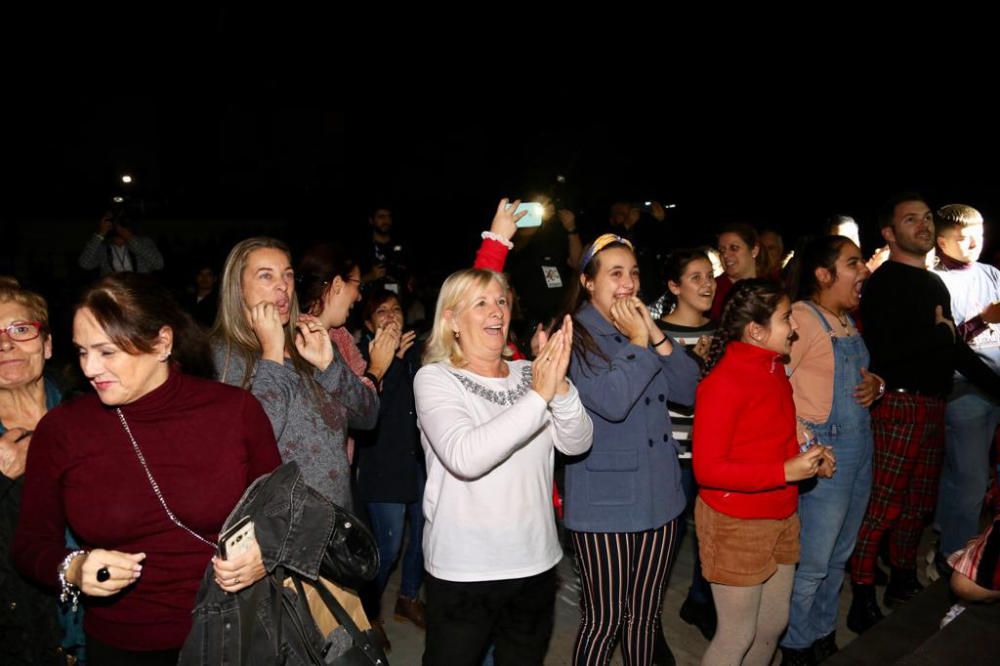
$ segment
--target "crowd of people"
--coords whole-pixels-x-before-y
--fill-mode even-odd
[[[164,261],[154,242],[107,215],[82,251],[79,265],[100,272],[69,312],[72,330],[53,330],[45,298],[8,277],[0,279],[0,626],[10,663],[174,664],[191,628],[191,609],[206,569],[217,587],[238,596],[268,574],[258,546],[226,559],[216,548],[225,519],[253,480],[292,460],[322,497],[361,516],[371,528],[382,559],[375,579],[358,593],[386,649],[381,601],[396,563],[403,569],[393,615],[426,630],[424,664],[542,664],[553,632],[558,563],[569,554],[579,575],[580,617],[572,664],[607,664],[617,648],[628,665],[674,663],[660,613],[671,568],[683,538],[694,544],[694,572],[679,616],[706,636],[703,664],[769,664],[779,648],[783,664],[817,664],[839,650],[836,631],[845,576],[851,581],[849,628],[860,635],[920,592],[918,544],[929,524],[939,532],[930,577],[949,576],[954,594],[970,603],[1000,598],[999,539],[988,500],[1000,407],[1000,270],[980,262],[985,220],[967,204],[932,208],[916,193],[890,198],[877,221],[885,246],[866,262],[853,218],[837,215],[822,231],[787,246],[778,232],[735,222],[719,229],[714,245],[682,249],[656,235],[664,207],[615,202],[605,231],[584,243],[574,213],[547,205],[541,227],[519,228],[518,201],[502,200],[473,260],[434,289],[416,268],[420,262],[394,234],[391,208],[372,208],[366,244],[314,243],[296,257],[281,240],[253,236],[232,246],[222,267],[201,266],[194,289],[180,299],[155,278]],[[85,388],[68,398],[46,364],[60,335],[71,339]],[[437,291],[433,309],[421,296]]]

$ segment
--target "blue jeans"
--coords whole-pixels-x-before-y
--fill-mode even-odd
[[[936,514],[936,520],[941,530],[940,552],[946,556],[964,547],[967,541],[979,533],[979,520],[989,479],[989,457],[995,431],[1000,421],[1000,407],[975,390],[949,401],[945,413],[945,457],[940,484]]]
[[[832,478],[806,481],[800,487],[799,505],[801,553],[791,597],[788,629],[781,646],[803,650],[836,629],[840,592],[845,574],[845,565],[853,550],[866,509],[872,484],[873,439],[866,421],[847,430],[817,425],[813,430],[820,442],[833,446],[838,468]]]
[[[400,586],[400,595],[411,598],[417,598],[423,580],[424,572],[422,541],[424,518],[422,511],[422,500],[410,503],[368,503],[368,509],[373,531],[380,554],[381,559],[378,573],[375,580],[376,587],[380,595],[384,590],[392,570],[401,550],[405,521],[409,518],[410,528],[410,537],[402,562],[402,578]]]

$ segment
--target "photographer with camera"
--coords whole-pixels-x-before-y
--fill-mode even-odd
[[[123,210],[111,210],[104,214],[99,223],[98,230],[89,238],[80,255],[78,262],[81,268],[89,270],[100,269],[100,276],[121,272],[149,273],[163,268],[164,264],[162,255],[152,239],[135,234],[132,228],[132,223]]]

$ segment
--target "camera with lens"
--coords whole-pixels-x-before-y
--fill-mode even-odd
[[[134,216],[131,213],[132,208],[130,200],[124,195],[119,194],[111,197],[111,205],[108,214],[114,229],[121,227],[131,227]]]

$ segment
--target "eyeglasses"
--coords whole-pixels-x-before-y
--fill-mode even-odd
[[[4,328],[0,328],[0,333],[6,333],[11,340],[18,342],[23,342],[30,341],[39,337],[43,325],[42,322],[34,321],[32,322],[15,322]]]
[[[355,283],[359,285],[362,283],[362,280],[358,278],[349,277],[345,278],[342,278],[344,282]],[[321,286],[326,286],[330,284],[331,280],[321,282]]]

